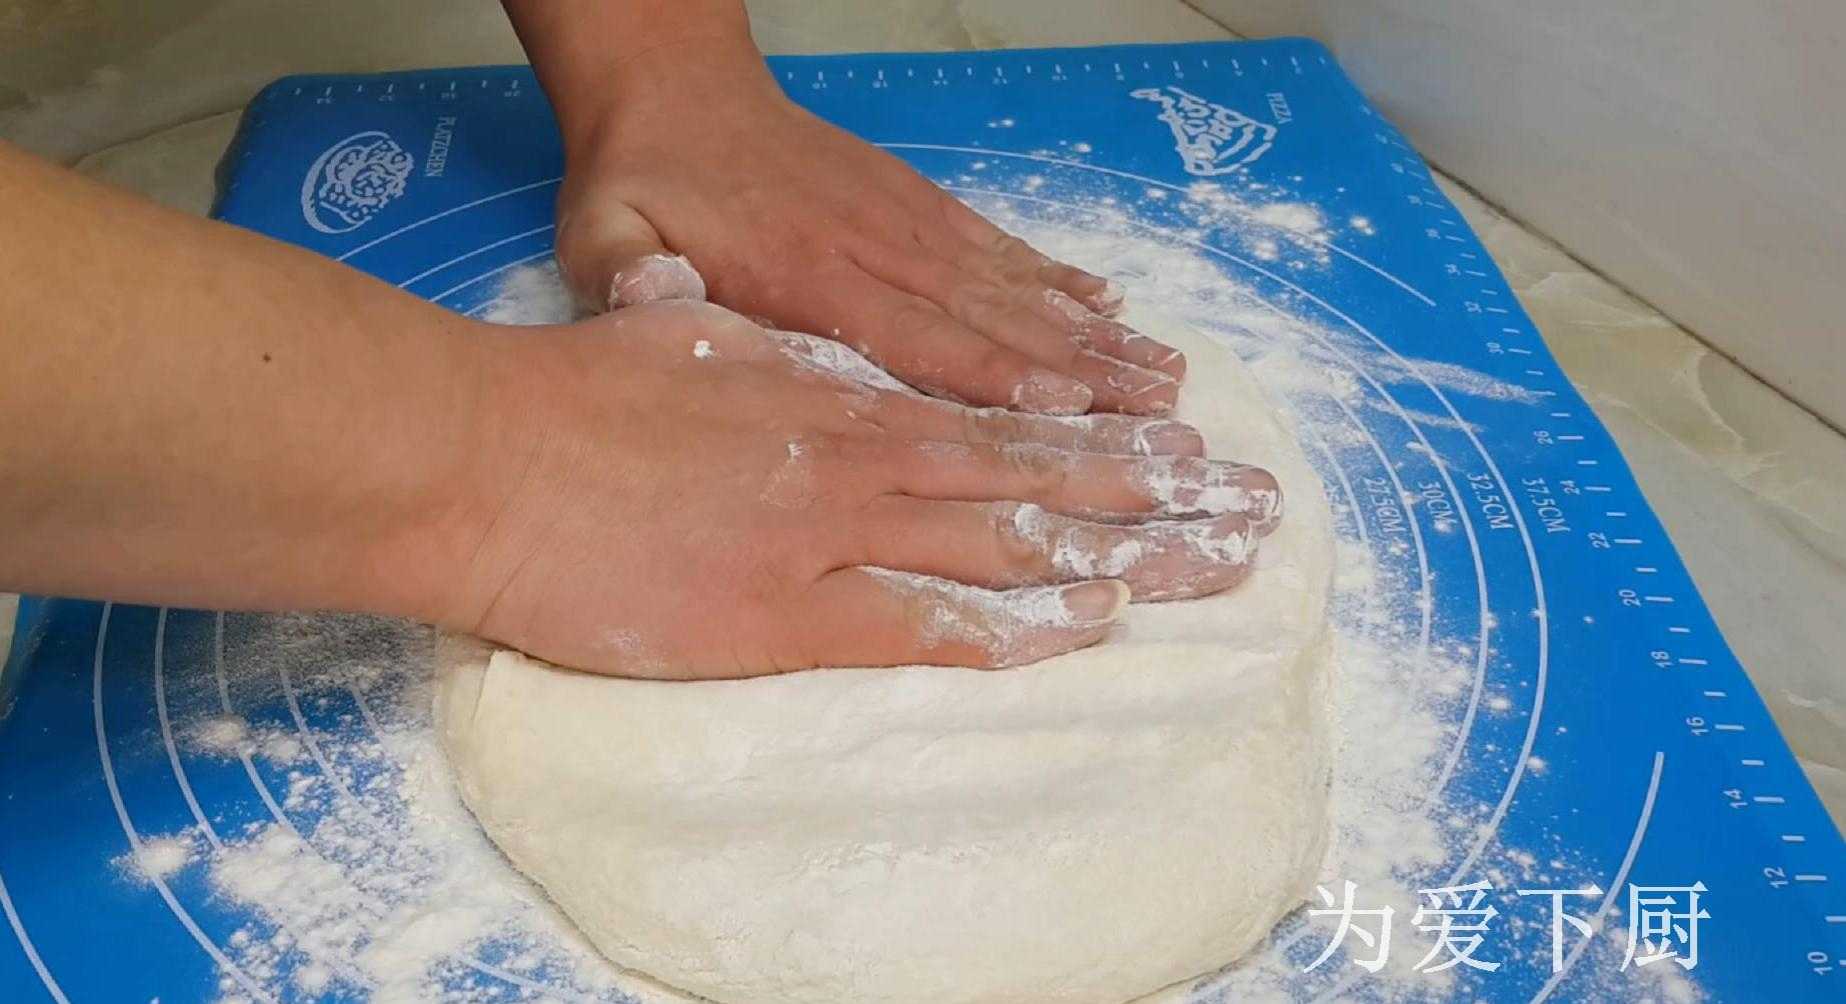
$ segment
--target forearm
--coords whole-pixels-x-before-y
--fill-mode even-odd
[[[743,0],[502,0],[508,14],[557,113],[568,153],[589,146],[615,100],[646,100],[654,74],[635,71],[643,63],[677,65],[714,75],[744,75],[761,84],[768,80],[752,38]]]
[[[0,448],[0,589],[233,608],[341,608],[430,617],[426,578],[453,570],[414,567],[447,534],[459,548],[483,519],[466,504],[470,454],[482,440],[480,337],[470,322],[324,259],[235,228],[176,214],[0,146]]]

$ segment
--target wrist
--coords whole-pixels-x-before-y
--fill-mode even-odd
[[[350,582],[364,583],[363,594],[335,605],[461,629],[471,625],[458,623],[479,552],[509,494],[507,471],[519,471],[518,449],[528,443],[526,416],[510,404],[521,399],[501,389],[510,377],[503,346],[513,340],[494,325],[457,317],[443,331],[421,371],[424,378],[402,395],[404,441],[422,444],[411,452],[381,450],[372,454],[394,468],[367,479],[390,497],[378,499],[371,511],[385,517],[368,532],[347,538],[364,541],[349,563]]]
[[[748,34],[738,37],[687,37],[663,40],[611,60],[599,79],[582,93],[554,100],[569,166],[591,158],[607,144],[626,142],[635,130],[658,126],[665,129],[698,128],[697,120],[708,117],[715,102],[735,103],[759,95],[780,99],[782,95]]]
[[[551,477],[549,455],[559,452],[556,399],[573,378],[581,375],[582,359],[569,352],[569,326],[546,325],[516,328],[476,323],[465,340],[467,414],[448,424],[454,459],[435,472],[423,518],[405,531],[381,565],[413,571],[394,577],[399,594],[391,611],[453,631],[475,634],[526,557],[520,544],[545,531],[533,518],[545,510],[529,503]]]
[[[601,0],[506,0],[507,9],[554,108],[569,157],[590,148],[618,113],[674,102],[675,96],[703,85],[720,84],[728,89],[775,86],[751,37],[748,17],[741,0],[626,0],[620,4]]]

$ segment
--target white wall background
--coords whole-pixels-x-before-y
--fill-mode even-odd
[[[1641,296],[1836,427],[1846,429],[1846,1],[1817,0],[1186,0],[1233,30],[1251,36],[1306,34],[1329,44],[1355,79],[1427,157]]]

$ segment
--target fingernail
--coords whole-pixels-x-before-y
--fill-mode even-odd
[[[706,289],[703,279],[686,257],[663,254],[650,254],[631,262],[612,277],[607,299],[608,309],[613,310],[642,303],[664,300],[705,300]]]
[[[1249,493],[1250,499],[1250,516],[1253,532],[1266,533],[1273,529],[1281,519],[1283,507],[1283,498],[1281,490],[1251,489]]]
[[[1159,527],[1196,559],[1219,565],[1243,565],[1253,560],[1258,546],[1259,535],[1247,520],[1222,516],[1209,519],[1152,524]]]
[[[1176,407],[1179,383],[1175,377],[1166,373],[1112,360],[1117,363],[1105,379],[1108,386],[1122,395],[1121,410],[1143,415],[1158,416],[1170,415]]]
[[[1161,421],[1146,424],[1137,429],[1133,437],[1132,446],[1135,452],[1142,455],[1202,455],[1204,451],[1204,441],[1201,433],[1191,426],[1179,422]]]
[[[1226,461],[1200,461],[1190,457],[1161,457],[1147,462],[1141,477],[1143,486],[1163,514],[1176,516],[1213,515],[1235,512],[1253,515],[1252,492],[1242,484],[1240,476],[1249,466]]]
[[[1188,362],[1181,350],[1168,348],[1166,355],[1154,362],[1155,368],[1167,373],[1182,381],[1187,372]]]
[[[1086,582],[1064,587],[1060,594],[1066,609],[1076,624],[1094,625],[1113,621],[1130,600],[1130,590],[1123,581],[1110,579]]]
[[[1255,527],[1246,521],[1243,526],[1230,534],[1213,539],[1201,549],[1208,558],[1228,564],[1243,565],[1254,560],[1259,544],[1259,535]]]
[[[1090,320],[1094,315],[1090,309],[1068,294],[1055,288],[1050,288],[1045,291],[1044,298],[1046,303],[1070,325],[1080,325]]]
[[[1122,285],[1113,280],[1105,280],[1101,289],[1089,298],[1091,309],[1106,316],[1112,316],[1120,312],[1125,304],[1126,290]]]
[[[1106,378],[1108,386],[1130,398],[1138,396],[1160,388],[1173,387],[1177,382],[1175,378],[1167,373],[1121,362],[1101,353],[1089,352],[1094,358],[1106,360],[1114,364]]]
[[[1093,394],[1083,383],[1049,371],[1037,370],[1032,372],[1014,389],[1010,404],[1018,410],[1051,415],[1073,415],[1085,413],[1091,405]]]

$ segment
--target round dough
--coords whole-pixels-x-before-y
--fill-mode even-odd
[[[1134,605],[1106,643],[1024,668],[994,672],[924,667],[830,670],[729,682],[660,683],[587,676],[472,643],[452,644],[438,687],[438,725],[468,806],[514,864],[538,882],[602,952],[621,965],[724,1004],[1120,1002],[1222,966],[1248,951],[1311,889],[1324,850],[1329,773],[1326,610],[1333,544],[1322,484],[1244,366],[1232,352],[1191,330],[1141,314],[1127,321],[1187,352],[1191,371],[1178,416],[1200,427],[1216,454],[1269,467],[1284,486],[1287,511],[1250,580],[1230,592],[1195,601]]]

